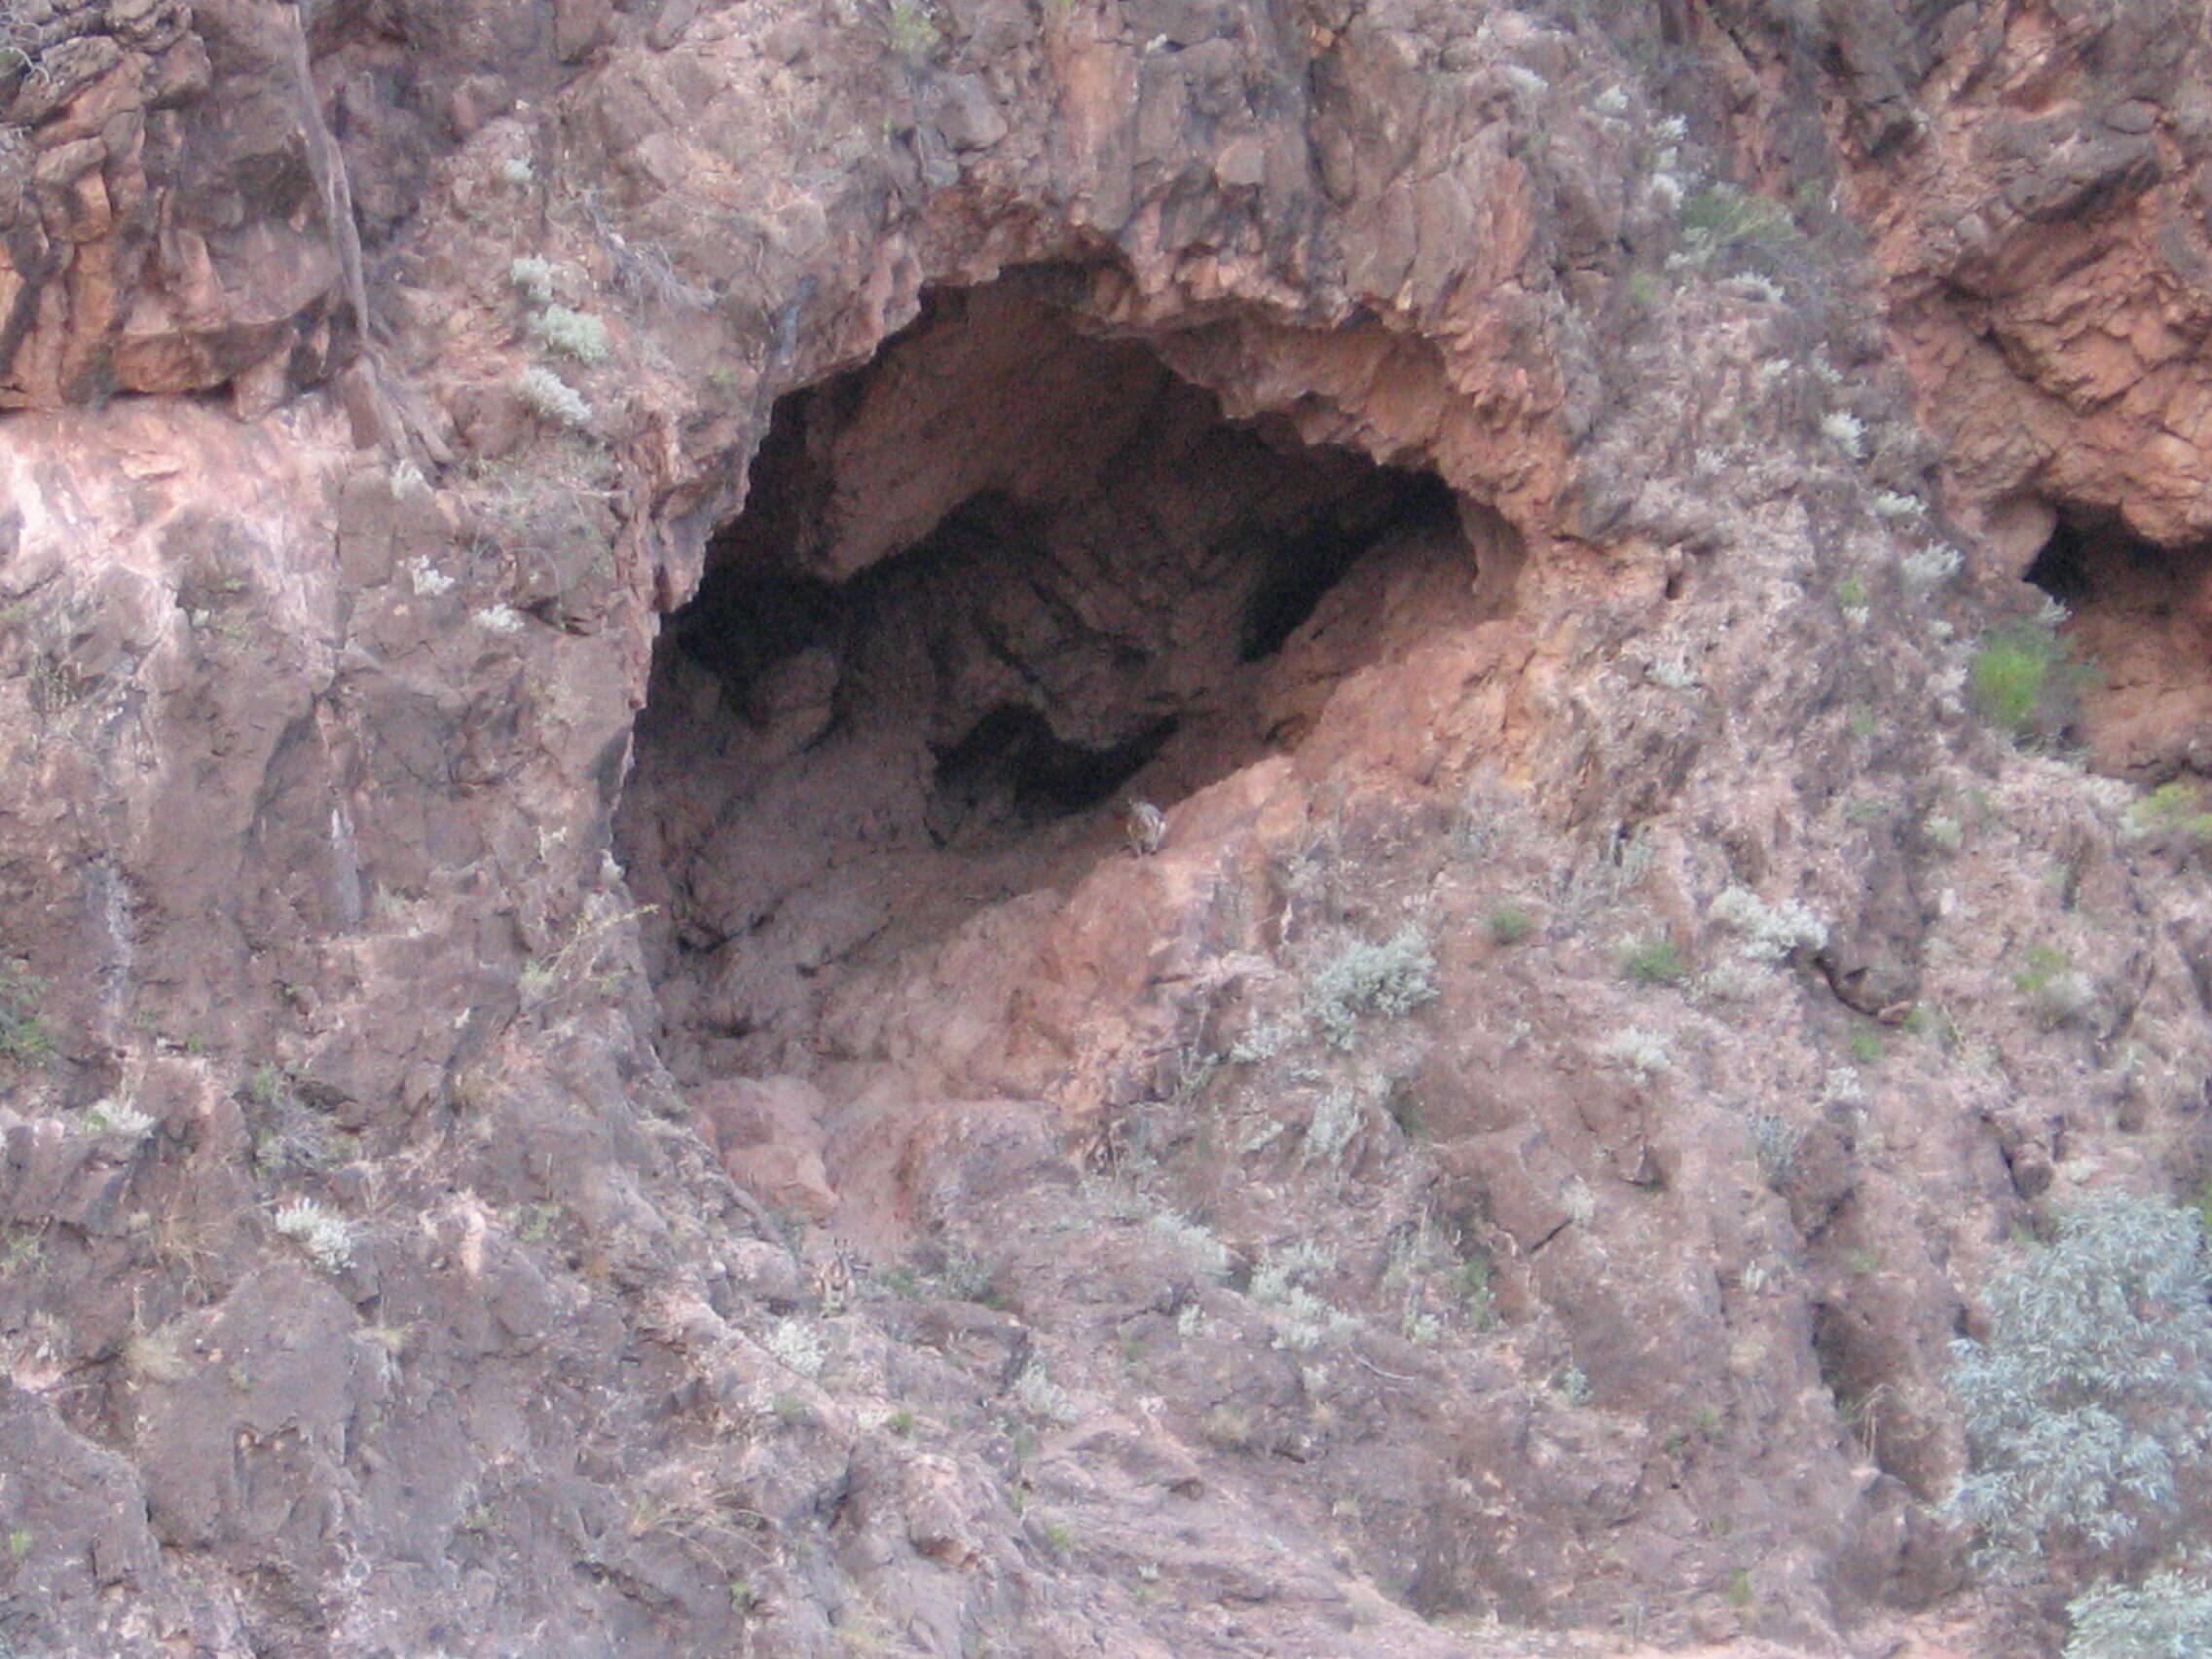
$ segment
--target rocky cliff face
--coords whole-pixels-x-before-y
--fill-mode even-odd
[[[1990,1591],[1939,1505],[1966,1464],[1946,1355],[2007,1236],[2087,1186],[2183,1192],[2206,1179],[2212,937],[2192,792],[2206,742],[2206,25],[2182,4],[1644,5],[1014,0],[0,0],[0,1650],[25,1655],[1572,1653],[1691,1643],[1730,1652],[2017,1653],[2055,1643],[2067,1564],[2038,1591]]]

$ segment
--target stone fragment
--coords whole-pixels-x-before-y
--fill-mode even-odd
[[[731,1177],[768,1206],[825,1222],[836,1209],[837,1196],[830,1186],[822,1157],[826,1142],[821,1121],[828,1104],[818,1088],[796,1077],[722,1079],[693,1090],[694,1126],[718,1155]]]
[[[972,75],[946,76],[940,84],[941,102],[937,115],[937,127],[954,150],[968,152],[988,149],[1006,136],[1008,128],[980,76]]]

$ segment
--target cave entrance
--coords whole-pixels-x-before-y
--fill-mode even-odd
[[[1142,343],[1086,335],[1039,274],[930,296],[918,320],[863,367],[783,398],[751,469],[745,510],[712,538],[699,593],[665,623],[614,836],[645,920],[647,965],[662,998],[664,1057],[682,1082],[733,1072],[810,1071],[821,998],[846,972],[940,938],[980,906],[1073,880],[1123,846],[1125,806],[1139,796],[1163,806],[1300,737],[1331,681],[1358,664],[1345,652],[1357,618],[1330,611],[1381,555],[1456,560],[1471,589],[1472,560],[1453,495],[1433,476],[1298,442],[1285,423],[1226,421],[1214,395],[1178,378]]]
[[[2027,580],[2069,609],[2061,634],[2091,669],[2080,687],[2081,723],[2097,769],[2158,783],[2184,772],[2212,775],[2212,547],[2168,548],[2133,535],[2116,514],[2061,511],[2025,573]]]

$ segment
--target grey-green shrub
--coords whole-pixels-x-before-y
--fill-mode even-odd
[[[596,315],[577,312],[554,303],[535,313],[529,323],[532,334],[549,350],[566,354],[587,365],[604,361],[611,350],[610,336],[604,322]]]
[[[1359,1015],[1370,1012],[1399,1016],[1436,997],[1434,956],[1427,936],[1418,924],[1408,923],[1383,943],[1355,942],[1348,945],[1317,973],[1308,994],[1308,1013],[1330,1045],[1341,1050],[1350,1050],[1356,1039]]]
[[[2185,1659],[2212,1653],[2212,1581],[2176,1572],[2156,1575],[2139,1586],[2104,1583],[2071,1602],[2067,1610],[2074,1626],[2063,1651],[2064,1659]]]
[[[538,256],[520,256],[510,263],[509,278],[513,285],[523,291],[532,302],[541,305],[550,304],[554,295],[555,269],[550,261]]]
[[[1803,1129],[1778,1115],[1769,1113],[1754,1113],[1748,1122],[1756,1163],[1768,1187],[1779,1189],[1788,1181],[1803,1142]]]
[[[1952,1514],[1977,1528],[1994,1565],[2017,1567],[2054,1546],[2105,1551],[2177,1511],[2178,1480],[2206,1466],[2212,1443],[2212,1267],[2196,1214],[2167,1201],[2119,1194],[2096,1194],[2060,1212],[2053,1241],[2031,1246],[1994,1272],[1984,1290],[1989,1340],[1955,1342],[1951,1384],[1962,1404],[1973,1465],[1947,1505]]]
[[[517,376],[516,388],[525,403],[541,417],[562,425],[579,429],[588,426],[594,417],[591,405],[583,396],[550,370],[533,364]]]

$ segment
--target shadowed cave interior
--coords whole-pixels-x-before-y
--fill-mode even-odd
[[[2180,776],[2212,777],[2212,547],[2166,547],[2132,535],[2116,515],[2061,510],[2025,574],[2027,580],[2069,610],[2060,634],[2082,669],[2069,688],[2080,700],[2080,726],[2098,769],[2158,783]]]
[[[662,1052],[678,1078],[813,1069],[823,999],[847,973],[939,939],[983,905],[1077,880],[1102,857],[1125,856],[1123,818],[1132,796],[1163,805],[1302,738],[1335,683],[1372,655],[1380,583],[1410,565],[1452,568],[1471,594],[1476,564],[1457,500],[1434,476],[1299,442],[1283,423],[1225,421],[1215,396],[1176,377],[1142,344],[1083,334],[1040,279],[931,294],[919,319],[863,367],[783,398],[751,469],[745,510],[713,538],[700,591],[664,625],[616,830],[662,1003]]]

